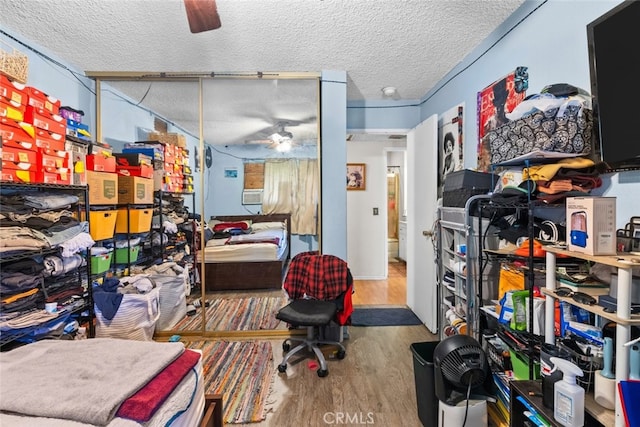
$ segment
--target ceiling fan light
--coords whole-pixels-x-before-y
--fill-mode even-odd
[[[269,140],[270,138],[273,142],[280,143],[283,138],[281,134],[276,132],[269,136]]]
[[[286,152],[290,151],[292,146],[290,138],[282,138],[277,147],[276,146],[277,151],[282,152]]]

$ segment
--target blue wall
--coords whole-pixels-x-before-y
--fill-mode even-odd
[[[426,118],[434,114],[440,115],[459,103],[465,103],[464,120],[464,167],[472,169],[477,166],[477,153],[478,133],[476,97],[478,92],[519,66],[528,66],[529,86],[527,94],[539,93],[544,86],[555,83],[569,83],[590,92],[590,85],[586,25],[619,4],[620,0],[580,0],[566,1],[550,0],[544,1],[528,0],[475,50],[453,69],[430,91],[421,100],[394,102],[378,103],[349,103],[348,108],[348,130],[404,129],[413,127]],[[617,197],[617,227],[622,229],[631,216],[638,215],[637,207],[634,211],[631,200],[622,198],[626,194],[640,194],[640,171],[630,171],[603,175],[603,186],[592,194]]]
[[[527,66],[529,73],[529,94],[537,93],[546,85],[554,83],[569,83],[587,90],[590,86],[586,32],[586,25],[618,4],[618,0],[583,1],[528,0],[473,52],[443,78],[439,84],[419,100],[364,102],[346,103],[347,71],[322,71],[321,107],[322,111],[322,231],[321,244],[324,252],[346,258],[346,192],[342,181],[346,156],[346,130],[406,130],[414,127],[423,119],[433,114],[440,114],[461,103],[465,103],[464,132],[464,167],[475,168],[477,164],[477,119],[476,96],[478,91],[520,66]],[[95,111],[92,80],[82,77],[82,72],[66,64],[67,70],[50,63],[9,37],[0,34],[1,39],[29,55],[29,83],[58,98],[65,104],[84,110],[90,127],[95,130]],[[138,127],[153,128],[153,116],[144,110],[123,113],[123,101],[105,99],[103,114],[111,119],[103,123],[104,137],[119,149],[117,141],[137,140]],[[214,168],[205,171],[205,187],[211,190],[204,194],[206,215],[227,213],[242,214],[244,210],[228,212],[214,201],[219,195],[223,196],[239,184],[224,179],[223,169],[236,163],[230,156],[214,155]],[[603,177],[604,184],[599,193],[609,195],[640,194],[640,176],[639,172],[625,172]],[[618,200],[618,228],[634,214],[629,201]],[[16,34],[9,35],[63,63],[64,59],[59,58]],[[188,147],[193,154],[198,139],[188,135]],[[198,176],[195,189],[200,192]],[[169,131],[183,132],[178,127]],[[197,197],[197,211],[201,210]],[[416,52],[425,55],[429,52]]]

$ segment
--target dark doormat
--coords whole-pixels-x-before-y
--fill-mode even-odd
[[[415,315],[411,309],[405,308],[355,308],[351,316],[351,326],[398,326],[423,325],[422,321]]]

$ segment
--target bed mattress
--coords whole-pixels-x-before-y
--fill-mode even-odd
[[[229,244],[229,239],[213,239],[208,241],[205,250],[205,263],[274,261],[280,260],[286,252],[287,246],[286,230],[278,229],[270,229],[252,233],[246,236],[246,240],[250,239],[259,240],[262,238],[266,240],[273,239],[278,239],[278,244],[270,243],[259,243],[239,242],[236,244]]]
[[[115,417],[105,427],[158,427],[162,426],[181,427],[192,427],[198,425],[203,415],[205,404],[204,376],[201,356],[196,364],[182,380],[157,410],[149,421],[145,423],[140,423],[130,419]],[[95,425],[58,418],[51,418],[24,416],[0,412],[0,425],[15,427],[93,427]],[[82,396],[78,396],[78,402],[82,405]],[[201,354],[201,350],[191,349]]]

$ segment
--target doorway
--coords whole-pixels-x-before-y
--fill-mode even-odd
[[[405,169],[406,135],[356,134],[347,139],[347,162],[363,162],[367,164],[368,187],[366,192],[347,191],[348,256],[347,260],[354,275],[357,290],[354,296],[354,304],[371,305],[407,305],[406,282],[406,263],[399,259],[401,248],[401,232],[400,223],[406,215],[403,192],[405,187],[404,178]]]
[[[387,166],[387,231],[388,261],[390,263],[399,261],[399,237],[400,203],[400,166]]]

